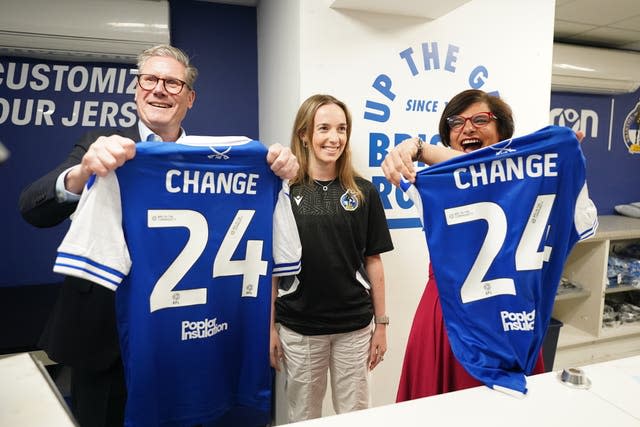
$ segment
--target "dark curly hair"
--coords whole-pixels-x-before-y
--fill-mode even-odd
[[[442,114],[439,124],[439,133],[443,144],[448,147],[450,146],[450,128],[446,119],[453,115],[457,115],[465,110],[471,105],[480,102],[484,102],[488,105],[490,110],[497,118],[496,124],[498,132],[499,140],[504,140],[512,137],[514,130],[514,122],[511,107],[499,98],[491,95],[483,91],[474,89],[470,89],[461,92],[456,95],[449,101]]]

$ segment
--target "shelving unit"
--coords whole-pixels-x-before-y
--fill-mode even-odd
[[[569,300],[573,299],[586,298],[590,296],[591,292],[588,290],[581,289],[581,290],[569,292],[561,295],[558,295],[555,299],[555,301],[560,301]]]
[[[554,370],[575,366],[580,366],[640,354],[640,323],[624,324],[612,327],[602,327],[605,295],[623,292],[640,292],[638,288],[623,285],[608,289],[607,268],[609,254],[613,245],[640,242],[640,220],[616,215],[599,216],[599,227],[595,236],[576,245],[567,260],[564,271],[564,277],[581,286],[583,291],[557,296],[552,316],[564,323],[559,336],[554,366]]]

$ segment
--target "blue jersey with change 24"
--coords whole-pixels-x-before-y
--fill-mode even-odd
[[[84,278],[115,290],[119,332],[127,386],[126,425],[145,426],[191,426],[223,419],[234,425],[268,423],[270,417],[272,377],[269,362],[269,338],[271,275],[296,274],[300,267],[300,245],[286,187],[270,170],[265,161],[267,149],[257,141],[246,140],[220,145],[206,137],[186,137],[186,144],[144,142],[138,144],[135,158],[105,177],[90,180],[83,193],[69,231],[59,248],[54,271]]]
[[[527,393],[525,375],[532,372],[549,323],[557,288],[567,256],[576,242],[592,235],[597,227],[596,209],[589,198],[585,178],[585,161],[574,132],[567,128],[549,126],[532,134],[502,142],[424,169],[418,173],[415,184],[403,183],[403,187],[413,199],[422,217],[448,335],[454,355],[470,374],[490,387]]]

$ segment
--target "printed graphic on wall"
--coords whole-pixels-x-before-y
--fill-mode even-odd
[[[640,151],[640,127],[639,120],[640,104],[638,93],[617,95],[613,96],[567,93],[558,92],[551,95],[550,123],[582,131],[586,134],[581,146],[587,162],[587,177],[589,185],[590,195],[597,207],[600,215],[614,214],[614,205],[640,201],[640,186],[638,186],[638,163]]]
[[[550,123],[555,125],[568,127],[575,131],[582,131],[586,137],[593,138],[598,138],[599,115],[598,112],[593,109],[585,108],[581,108],[577,110],[573,108],[555,108],[550,111]]]
[[[499,89],[493,86],[489,67],[476,60],[471,53],[467,55],[463,46],[441,41],[427,41],[414,46],[408,46],[398,52],[394,63],[389,64],[371,82],[370,94],[364,102],[364,123],[368,131],[369,151],[368,167],[379,168],[388,150],[408,138],[418,136],[430,144],[441,144],[438,132],[438,123],[442,112],[450,98],[460,91],[467,89],[480,89],[500,97]],[[373,176],[372,181],[379,190],[390,228],[405,228],[422,227],[412,203],[401,190],[394,187],[382,176]]]
[[[93,127],[130,127],[136,122],[135,104],[133,100],[136,82],[134,75],[135,69],[114,66],[108,67],[39,62],[35,63],[21,61],[0,61],[0,83],[3,83],[2,97],[0,97],[0,124],[17,126],[70,127],[76,126]]]
[[[0,60],[0,139],[10,152],[10,157],[0,166],[1,197],[8,207],[0,212],[0,221],[3,225],[3,240],[9,248],[0,267],[0,286],[45,283],[60,281],[62,277],[52,272],[52,257],[68,226],[67,220],[55,227],[40,229],[32,226],[21,218],[18,208],[18,201],[21,190],[63,161],[80,135],[91,129],[101,127],[130,127],[135,125],[137,118],[134,97],[136,81],[134,68],[128,65],[100,63],[81,63],[48,61],[36,59],[3,57]]]
[[[631,154],[640,154],[640,102],[635,104],[635,108],[628,113],[623,124],[623,139]]]

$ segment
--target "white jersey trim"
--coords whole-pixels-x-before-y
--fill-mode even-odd
[[[582,240],[586,239],[594,235],[597,229],[598,225],[597,208],[589,197],[586,181],[577,197],[574,218],[574,222],[579,239]]]
[[[302,249],[297,227],[291,206],[288,182],[283,181],[282,185],[274,211],[273,220],[273,253],[274,267],[272,273],[273,276],[285,276],[298,274],[301,270],[301,257]]]
[[[119,184],[114,171],[103,177],[98,178],[94,176],[88,181],[83,192],[78,206],[72,217],[72,224],[59,247],[54,272],[61,273],[77,277],[84,278],[110,289],[115,290],[129,272],[131,267],[131,261],[127,246],[122,229],[122,216]],[[96,218],[100,218],[100,227],[95,225]],[[104,242],[95,246],[95,241]]]

